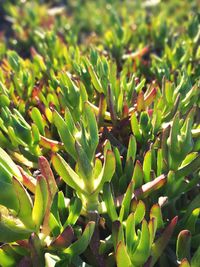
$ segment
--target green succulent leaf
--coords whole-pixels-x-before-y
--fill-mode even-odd
[[[85,180],[86,183],[86,185],[88,180],[88,183],[91,183],[92,175],[92,165],[86,153],[82,147],[78,142],[75,142],[75,146],[77,154],[77,159],[79,168],[81,171],[81,173]]]
[[[0,250],[0,254],[1,262],[2,266],[8,267],[16,265],[17,263],[16,259],[6,251],[1,248]]]
[[[37,181],[35,195],[35,199],[33,208],[32,213],[32,218],[36,226],[36,229],[39,230],[39,228],[43,221],[48,203],[49,194],[48,190],[48,186],[45,178],[41,175],[37,177]]]
[[[68,254],[70,259],[72,259],[74,257],[79,255],[85,251],[89,244],[91,239],[94,232],[95,226],[95,222],[92,221],[87,224],[83,233],[81,237],[66,249],[64,251],[65,254]]]
[[[77,157],[75,149],[75,139],[72,134],[69,130],[67,125],[65,121],[63,119],[58,113],[59,112],[55,111],[53,113],[53,118],[55,125],[57,128],[61,139],[64,144],[64,146],[67,152],[76,160]]]
[[[133,180],[135,184],[135,188],[137,189],[138,188],[143,184],[144,174],[142,167],[142,166],[139,160],[137,160],[135,164],[134,170],[133,173],[132,180]]]
[[[126,221],[126,245],[128,253],[131,255],[135,245],[135,243],[137,239],[136,233],[135,230],[135,214],[133,213],[131,213],[128,217]]]
[[[182,230],[179,234],[177,239],[176,250],[176,255],[178,260],[181,261],[186,258],[189,260],[190,260],[190,251],[191,239],[191,235],[190,231],[186,230]]]
[[[156,263],[160,256],[163,252],[169,241],[171,236],[173,233],[175,227],[177,223],[178,218],[176,217],[172,219],[170,223],[165,229],[161,236],[153,243],[151,251],[151,255],[152,259],[150,265],[150,266],[154,266],[155,262]]]
[[[58,190],[56,182],[52,171],[48,162],[46,158],[42,156],[40,156],[38,161],[40,170],[42,175],[43,175],[46,180],[51,196],[51,198],[52,200],[55,194]]]
[[[126,160],[130,159],[131,158],[134,163],[136,154],[137,146],[137,145],[135,137],[132,135],[131,134],[129,141],[128,149],[127,153],[127,157]]]
[[[200,214],[200,208],[195,208],[197,209],[194,209],[189,217],[185,223],[185,227],[193,234],[195,233],[195,228],[198,218]]]
[[[120,241],[117,247],[116,255],[117,267],[122,267],[124,266],[131,267],[132,265],[131,261],[127,252],[125,244],[121,241]]]
[[[94,184],[95,192],[98,192],[103,189],[102,188],[105,182],[110,182],[110,181],[113,176],[115,169],[116,162],[115,159],[113,151],[107,150],[104,161],[103,167],[100,173],[96,179],[94,180]]]
[[[115,252],[117,248],[117,246],[120,241],[125,242],[124,237],[124,232],[122,223],[119,221],[117,220],[113,222],[112,225],[112,239],[114,247]]]
[[[0,204],[3,205],[8,208],[18,211],[19,209],[19,201],[18,201],[16,193],[12,184],[12,177],[5,169],[0,162],[0,172],[1,176],[0,185],[1,191],[2,191],[0,195]]]
[[[91,108],[87,102],[85,104],[85,114],[87,118],[88,130],[89,130],[88,132],[90,137],[91,155],[89,159],[92,160],[94,156],[95,151],[98,144],[99,139],[98,136],[98,130],[97,125],[96,118]]]
[[[107,212],[112,221],[113,222],[117,220],[118,220],[118,214],[117,214],[113,198],[111,190],[109,183],[105,183],[103,189],[103,198],[106,206]]]
[[[146,210],[144,202],[141,200],[139,200],[136,207],[135,214],[135,225],[138,225],[144,218],[145,214],[145,210]]]
[[[133,113],[131,117],[131,127],[132,131],[134,134],[138,142],[139,141],[140,143],[142,136],[141,131],[139,126],[139,122],[138,121],[135,113]]]
[[[145,263],[148,258],[150,254],[150,235],[148,225],[146,221],[147,220],[143,220],[142,225],[141,234],[138,245],[137,246],[134,252],[131,256],[131,260],[134,265],[136,266],[140,266]]]
[[[84,188],[85,186],[83,181],[73,170],[60,155],[56,154],[55,153],[52,157],[52,162],[54,167],[58,173],[62,178],[65,182],[65,183],[78,191],[79,191],[84,194],[85,193]]]
[[[134,188],[134,183],[135,182],[131,181],[124,196],[121,206],[119,217],[121,222],[126,218],[127,218],[130,210],[131,199],[132,199]]]
[[[92,82],[96,90],[100,93],[104,93],[104,90],[100,81],[96,74],[92,65],[88,59],[86,58],[85,57],[84,61],[88,69],[89,73],[91,77]]]
[[[157,228],[157,219],[156,217],[152,217],[149,222],[148,224],[150,236],[150,244],[152,245],[156,234]]]
[[[34,229],[34,223],[32,219],[32,212],[33,206],[32,201],[28,193],[23,186],[20,181],[18,181],[14,176],[13,178],[13,186],[15,190],[19,204],[18,216],[20,220],[24,223],[24,225],[31,229]]]
[[[18,179],[21,181],[22,181],[22,177],[20,172],[17,166],[6,152],[1,148],[0,149],[0,162],[9,173],[13,175]]]
[[[33,108],[31,112],[31,117],[33,121],[37,126],[41,135],[44,135],[45,134],[44,129],[44,125],[45,127],[42,116],[38,108],[34,107]]]
[[[195,171],[199,169],[200,167],[200,156],[198,153],[198,156],[189,163],[187,165],[183,165],[185,166],[179,168],[176,172],[176,177],[178,178],[180,177],[189,175],[190,173]]]
[[[67,226],[68,225],[74,225],[79,217],[80,215],[80,213],[82,209],[82,203],[80,199],[78,198],[72,198],[70,202],[69,210],[69,214],[66,222],[63,227]]]
[[[152,158],[151,151],[148,151],[145,155],[143,164],[144,180],[146,183],[150,181],[151,179],[150,175],[151,171],[151,162]]]
[[[200,245],[197,250],[193,256],[191,262],[191,267],[198,267],[200,260]]]
[[[153,217],[157,219],[157,229],[163,228],[164,227],[164,223],[163,221],[161,209],[159,205],[158,204],[154,204],[151,209],[150,212],[150,219],[154,218]]]
[[[2,207],[0,213],[1,211],[0,228],[0,242],[8,243],[9,242],[14,242],[18,240],[28,239],[32,232],[32,229],[29,229],[23,225],[23,223],[18,219],[14,217],[9,214],[9,216],[6,211],[5,213],[5,207],[2,211]]]

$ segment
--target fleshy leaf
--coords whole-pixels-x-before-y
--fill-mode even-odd
[[[112,221],[116,221],[118,219],[118,215],[116,211],[116,209],[114,203],[113,197],[111,191],[111,189],[109,183],[105,183],[103,189],[103,198],[106,206],[107,212],[110,217]]]
[[[52,157],[52,162],[55,169],[65,182],[68,185],[75,189],[84,193],[84,185],[83,180],[80,179],[80,178],[67,163],[60,155],[56,154],[55,153]]]
[[[64,253],[69,255],[70,259],[74,257],[75,256],[77,256],[84,252],[88,246],[92,237],[95,227],[95,222],[92,221],[87,224],[83,233],[81,237],[75,242],[66,249],[65,248]]]
[[[73,229],[69,224],[60,235],[53,241],[52,241],[50,245],[54,248],[66,248],[70,245],[71,245],[72,242],[74,238],[74,233]]]
[[[198,267],[200,262],[200,245],[197,250],[194,254],[191,261],[191,267]]]
[[[58,113],[59,112],[55,111],[53,113],[53,120],[57,128],[61,139],[64,144],[64,146],[67,152],[76,160],[77,156],[76,157],[75,144],[75,139],[72,135],[72,134],[69,130],[66,123],[63,119]]]
[[[18,217],[23,221],[24,225],[31,229],[35,228],[34,227],[34,223],[32,219],[32,212],[33,206],[32,201],[28,193],[23,186],[20,181],[18,181],[14,176],[13,178],[13,186],[16,192],[17,197],[19,202],[19,206]]]
[[[127,267],[131,267],[132,265],[131,261],[127,252],[125,244],[121,241],[120,241],[117,247],[116,255],[117,267],[122,267],[126,266]]]
[[[151,151],[148,151],[145,155],[143,165],[144,179],[146,183],[150,181],[151,180],[150,176],[151,168],[151,160],[152,156],[151,155]]]
[[[41,170],[41,174],[43,175],[47,182],[51,196],[52,200],[54,196],[58,189],[56,184],[54,176],[49,164],[49,163],[45,157],[41,156],[40,156],[38,161],[40,170]]]
[[[190,253],[191,237],[191,233],[187,230],[182,230],[179,234],[177,239],[176,250],[177,259],[180,261],[181,261],[185,258],[190,259]]]
[[[176,217],[172,219],[170,223],[165,229],[161,236],[156,240],[152,246],[151,255],[152,258],[150,266],[152,267],[157,261],[161,254],[162,254],[170,239],[172,234],[173,234],[174,229],[177,223],[178,217]]]
[[[154,204],[151,209],[150,212],[150,218],[151,218],[155,217],[157,220],[157,228],[159,229],[164,227],[164,223],[163,220],[160,206],[158,204]]]
[[[44,135],[44,126],[45,126],[43,121],[42,116],[38,108],[37,107],[33,107],[33,109],[31,111],[31,117],[34,122],[37,126],[41,135]]]
[[[130,207],[130,205],[131,201],[134,188],[134,182],[132,181],[131,180],[130,184],[129,184],[123,199],[121,206],[122,207],[124,207],[123,214],[122,212],[122,208],[121,208],[119,218],[120,216],[120,221],[122,221],[127,218],[129,213]]]
[[[10,216],[9,214],[9,216],[1,211],[0,216],[1,216],[0,225],[0,242],[8,243],[9,242],[14,242],[18,240],[28,239],[32,232],[32,229],[30,229],[26,228],[20,220]]]
[[[49,195],[47,183],[45,178],[41,175],[37,177],[37,181],[35,195],[35,199],[33,208],[32,213],[32,218],[38,230],[44,218],[48,202]]]
[[[96,192],[97,192],[102,189],[103,186],[105,182],[110,182],[111,179],[114,173],[115,169],[115,158],[113,152],[109,150],[107,150],[106,155],[104,160],[104,164],[100,174],[99,175],[95,180],[94,183],[94,187]]]
[[[1,148],[0,149],[0,162],[4,167],[4,168],[18,179],[21,181],[22,181],[22,177],[20,172],[17,166],[6,152]]]
[[[142,264],[144,264],[148,258],[150,253],[150,235],[148,225],[145,219],[144,221],[143,219],[142,226],[140,239],[138,245],[135,250],[135,251],[131,256],[132,263],[136,265],[137,266],[142,266]]]

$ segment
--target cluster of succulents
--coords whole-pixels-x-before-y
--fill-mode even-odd
[[[178,266],[183,267],[200,267],[200,78],[200,19],[198,1],[181,1],[177,0],[161,1],[125,1],[103,0],[95,1],[73,0],[66,1],[14,0],[0,3],[0,80],[0,267],[65,267],[154,267]]]

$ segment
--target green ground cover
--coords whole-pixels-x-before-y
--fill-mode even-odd
[[[200,72],[200,10],[198,1],[165,0],[131,1],[110,0],[86,1],[82,0],[56,1],[0,0],[0,266],[5,267],[115,267],[169,267],[200,267]]]

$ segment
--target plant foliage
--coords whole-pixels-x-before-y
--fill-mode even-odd
[[[200,92],[200,17],[198,1],[158,0],[138,1],[90,1],[78,0],[30,1],[14,0],[0,2],[0,266],[5,267],[54,267],[76,267],[80,266],[95,267],[163,267],[167,266],[194,267],[200,266]]]

